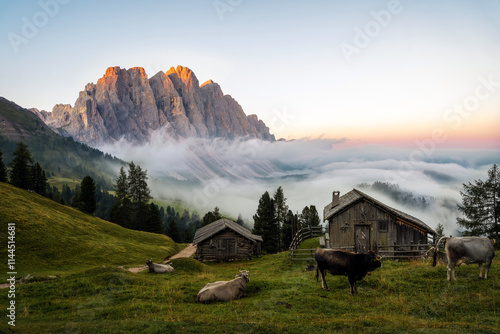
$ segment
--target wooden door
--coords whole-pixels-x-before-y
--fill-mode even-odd
[[[370,250],[370,226],[366,225],[355,225],[355,240],[356,252],[360,253],[364,253]]]
[[[220,261],[226,261],[234,259],[236,259],[236,242],[234,238],[223,238],[219,240],[219,243],[217,251],[217,260]]]

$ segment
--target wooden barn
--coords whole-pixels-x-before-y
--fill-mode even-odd
[[[261,236],[252,234],[249,230],[228,219],[222,218],[197,230],[194,237],[193,244],[197,246],[195,257],[201,261],[229,261],[250,259],[261,254],[261,245],[263,240]]]
[[[410,245],[427,244],[434,241],[436,232],[419,219],[389,206],[377,200],[358,190],[354,189],[341,197],[339,191],[334,191],[332,202],[324,208],[324,221],[328,221],[330,248],[339,248],[359,252],[364,252],[371,250],[393,253],[397,251],[402,251],[399,257],[405,257],[405,251],[411,252],[407,249],[415,249],[415,247],[404,247]]]

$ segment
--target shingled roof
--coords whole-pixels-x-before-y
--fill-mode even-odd
[[[332,203],[328,204],[324,209],[324,221],[329,219],[363,198],[385,210],[390,213],[394,214],[399,219],[413,224],[429,233],[433,234],[437,233],[433,229],[417,218],[389,206],[360,191],[356,189],[352,190],[339,198],[339,204],[335,206],[332,205]]]
[[[262,237],[257,235],[252,234],[249,230],[226,218],[222,218],[210,224],[198,229],[195,234],[193,242],[194,246],[195,245],[211,237],[227,228],[232,230],[237,233],[255,243],[263,241]]]

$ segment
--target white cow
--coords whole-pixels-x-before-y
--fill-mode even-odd
[[[174,268],[170,265],[166,264],[161,264],[153,263],[152,259],[148,259],[147,262],[147,264],[149,268],[149,273],[163,273],[174,272]]]
[[[488,272],[494,255],[494,245],[495,241],[484,237],[442,237],[437,243],[436,248],[438,251],[441,240],[445,239],[445,251],[448,259],[447,272],[447,280],[453,279],[456,282],[455,271],[455,266],[459,267],[462,263],[469,264],[478,263],[480,270],[479,277],[482,278],[483,264],[485,264],[485,274],[484,279],[488,279]],[[434,252],[433,262],[433,266],[436,266],[437,252]]]
[[[236,278],[230,281],[219,281],[212,283],[207,283],[199,292],[197,296],[197,301],[204,303],[208,303],[216,301],[220,301],[224,302],[233,300],[241,298],[245,296],[246,285],[249,281],[249,271],[240,271],[240,274],[236,275]]]

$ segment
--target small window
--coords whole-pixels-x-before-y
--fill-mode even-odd
[[[379,232],[388,232],[388,222],[386,221],[379,221]]]

